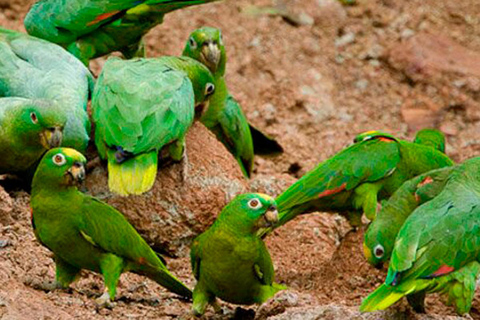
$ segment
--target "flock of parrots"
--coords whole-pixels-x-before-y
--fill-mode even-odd
[[[206,26],[191,33],[181,56],[146,58],[143,37],[152,27],[161,23],[166,12],[215,0],[41,0],[32,6],[24,21],[29,35],[0,28],[0,174],[13,174],[31,181],[32,226],[37,240],[53,252],[56,269],[56,286],[66,289],[86,269],[103,274],[106,292],[95,301],[101,306],[112,306],[120,274],[129,271],[146,276],[178,295],[193,300],[193,315],[201,316],[209,304],[217,310],[216,297],[231,303],[244,305],[261,304],[286,287],[275,282],[272,260],[263,240],[269,233],[301,214],[317,211],[343,213],[354,228],[361,226],[363,213],[371,222],[365,234],[364,253],[368,262],[379,268],[389,260],[388,275],[384,283],[361,302],[360,311],[383,310],[405,296],[416,312],[424,312],[425,293],[442,292],[460,314],[469,313],[480,268],[480,157],[456,164],[445,155],[445,140],[442,133],[433,129],[420,130],[412,143],[379,131],[369,131],[356,136],[353,144],[311,170],[276,198],[261,194],[238,195],[223,209],[212,226],[194,240],[191,246],[191,267],[197,282],[193,292],[168,271],[162,258],[152,250],[121,213],[78,189],[86,175],[86,151],[91,134],[100,157],[107,162],[109,190],[124,196],[147,193],[154,185],[159,161],[181,161],[185,156],[185,135],[194,121],[198,120],[211,130],[234,156],[246,178],[251,175],[254,154],[277,154],[283,151],[278,143],[249,124],[240,106],[229,93],[224,79],[226,55],[220,30]],[[88,69],[89,60],[120,50],[124,58],[109,58],[96,80]],[[91,102],[91,119],[86,111],[89,98]]]

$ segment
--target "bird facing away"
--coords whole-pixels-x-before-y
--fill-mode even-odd
[[[203,314],[208,304],[218,309],[216,302],[216,297],[231,303],[244,305],[261,304],[273,296],[277,292],[286,288],[284,286],[274,283],[274,269],[270,255],[264,243],[257,234],[259,229],[271,226],[278,218],[274,199],[264,194],[244,194],[236,197],[223,209],[212,226],[206,231],[195,239],[192,245],[190,254],[193,273],[197,281],[193,294],[193,313],[198,316]]]
[[[385,282],[363,301],[360,308],[361,311],[372,311],[385,309],[405,296],[417,312],[424,312],[424,299],[426,293],[438,292],[447,296],[447,303],[454,305],[458,314],[462,315],[469,312],[474,294],[477,280],[480,270],[478,259],[480,252],[480,156],[466,161],[456,167],[449,176],[446,184],[442,191],[433,199],[418,207],[407,219],[398,233],[390,260],[389,269]]]
[[[216,89],[210,100],[209,107],[199,120],[216,135],[217,139],[222,142],[229,151],[236,159],[242,171],[246,177],[250,177],[253,169],[254,159],[254,154],[267,155],[276,155],[283,152],[283,148],[273,139],[264,134],[249,123],[239,103],[230,95],[224,78],[227,58],[221,32],[219,29],[208,27],[203,27],[191,33],[183,51],[183,55],[190,57],[206,65],[215,77],[215,83]]]
[[[59,104],[58,112],[62,113],[68,118],[64,128],[62,146],[69,147],[85,152],[89,141],[90,123],[87,112],[87,105],[90,93],[93,89],[94,81],[93,77],[86,67],[72,55],[56,44],[18,32],[0,28],[0,97],[20,97],[24,98],[50,100],[50,104]]]
[[[40,0],[31,7],[25,18],[24,23],[27,32],[32,35],[61,45],[65,47],[87,65],[90,60],[110,53],[114,51],[120,51],[128,59],[134,57],[145,57],[145,51],[143,37],[150,29],[163,22],[164,15],[175,10],[191,6],[212,2],[217,0],[82,0]]]
[[[85,157],[76,150],[68,148],[54,148],[44,155],[33,178],[31,195],[32,223],[36,239],[53,253],[56,266],[56,280],[59,287],[66,288],[78,277],[82,268],[102,274],[105,282],[105,292],[96,302],[101,305],[108,305],[115,297],[117,284],[121,274],[130,271],[150,278],[169,290],[181,296],[191,298],[191,291],[169,272],[162,261],[129,223],[123,215],[112,207],[79,191],[77,187],[85,177]]]
[[[92,116],[96,126],[95,141],[100,157],[108,160],[108,183],[111,191],[121,195],[141,194],[151,189],[154,183],[157,171],[159,151],[164,151],[175,161],[180,161],[184,155],[186,134],[193,122],[196,110],[202,110],[215,90],[213,77],[205,65],[186,57],[162,57],[158,58],[139,58],[128,60],[112,58],[107,61],[97,81],[92,99]]]
[[[65,115],[59,106],[51,101],[5,97],[0,99],[0,174],[8,173],[30,175],[36,165],[44,153],[51,148],[60,146],[62,139],[62,131],[66,121]]]

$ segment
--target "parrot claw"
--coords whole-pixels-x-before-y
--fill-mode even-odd
[[[115,303],[111,301],[108,291],[105,291],[100,297],[95,300],[96,305],[97,309],[106,308],[107,308],[111,309],[115,307]]]

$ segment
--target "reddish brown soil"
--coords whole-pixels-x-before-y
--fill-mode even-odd
[[[433,124],[448,134],[447,152],[458,162],[478,154],[480,149],[480,4],[477,0],[360,0],[356,6],[344,7],[334,0],[288,0],[286,6],[291,14],[308,14],[310,24],[294,26],[277,16],[250,16],[242,12],[250,5],[272,5],[271,0],[228,0],[221,3],[186,9],[169,15],[163,24],[147,34],[149,55],[179,54],[190,32],[203,24],[222,28],[228,52],[228,81],[231,92],[240,101],[252,123],[278,139],[286,151],[278,158],[257,158],[254,178],[249,182],[251,190],[276,194],[318,163],[342,149],[358,132],[374,129],[386,130],[402,138],[412,138],[411,129]],[[257,310],[257,318],[302,319],[398,319],[425,318],[412,313],[404,302],[387,312],[361,316],[356,310],[362,298],[383,280],[385,273],[368,266],[361,253],[362,231],[350,233],[347,222],[340,216],[315,213],[297,219],[274,233],[267,241],[276,269],[276,279],[291,288]],[[93,299],[101,293],[103,284],[99,276],[88,273],[67,292],[45,292],[36,288],[54,279],[54,268],[49,252],[35,241],[29,222],[28,193],[8,189],[10,195],[0,190],[0,240],[6,240],[0,249],[0,317],[7,319],[165,319],[187,317],[190,304],[177,299],[152,282],[134,275],[122,275],[116,308],[96,311]],[[23,31],[22,22],[31,0],[0,0],[0,26]],[[170,269],[190,286],[194,284],[185,250],[180,250],[180,258],[168,259]],[[438,320],[454,314],[452,308],[444,306],[439,296],[431,295],[427,300],[427,312]],[[211,192],[213,207],[204,202],[210,210],[227,200],[224,192],[214,188]],[[471,314],[473,318],[480,319],[480,301],[477,293]],[[196,148],[193,157],[210,157],[209,149]],[[96,73],[104,61],[100,59],[91,64]],[[228,166],[229,174],[237,179],[238,173]],[[200,198],[194,194],[191,205],[197,205]],[[207,317],[224,318],[232,315],[215,316],[210,312]],[[112,201],[116,205],[129,209],[128,205]],[[192,186],[187,192],[201,192]],[[191,232],[199,232],[198,228],[189,226]],[[164,170],[180,170],[177,165]],[[153,231],[146,226],[144,235]],[[212,217],[204,217],[203,224]]]

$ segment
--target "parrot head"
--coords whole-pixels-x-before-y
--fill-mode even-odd
[[[76,187],[84,181],[86,175],[85,170],[86,158],[79,152],[70,148],[53,148],[44,155],[39,164],[35,173],[32,185],[39,183],[43,186],[68,187]]]
[[[434,129],[422,129],[416,133],[415,140],[414,138],[414,143],[424,145],[430,146],[439,151],[445,154],[446,144],[445,135],[441,131]]]
[[[376,268],[381,269],[386,261],[389,259],[393,251],[396,234],[398,230],[398,226],[392,225],[392,220],[382,219],[378,217],[382,213],[380,210],[379,214],[375,220],[371,222],[364,236],[363,249],[364,255],[368,262]]]
[[[183,55],[194,59],[201,62],[208,67],[210,71],[214,74],[224,75],[226,62],[226,54],[221,32],[219,29],[210,27],[203,27],[191,33],[183,52]]]
[[[255,194],[243,194],[236,197],[223,209],[218,218],[219,222],[227,224],[231,226],[238,232],[248,234],[255,234],[260,229],[270,227],[278,221],[278,213],[275,200],[270,196],[263,194]]]
[[[66,121],[66,117],[64,113],[60,111],[56,104],[52,102],[48,102],[41,100],[35,100],[30,103],[23,104],[19,115],[20,121],[16,122],[14,125],[19,127],[14,131],[16,131],[23,144],[29,147],[34,147],[47,150],[55,147],[59,147],[62,141],[63,133],[63,128]]]

